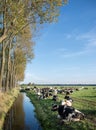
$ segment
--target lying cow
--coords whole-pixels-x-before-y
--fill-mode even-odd
[[[58,97],[57,95],[53,95],[52,100],[57,101]]]
[[[72,102],[73,102],[73,99],[68,95],[67,95],[63,98]]]
[[[79,121],[83,119],[85,118],[83,117],[85,117],[83,113],[74,108],[75,107],[69,106],[59,105],[58,109],[58,113],[61,119],[63,119],[67,121]]]
[[[84,117],[84,114],[73,107],[72,108],[72,104],[68,101],[66,102],[62,102],[62,104],[58,106],[58,105],[55,104],[53,105],[51,110],[54,111],[58,111],[58,115],[59,113],[58,117],[64,120],[69,121],[79,121],[83,119],[84,119],[85,115]]]

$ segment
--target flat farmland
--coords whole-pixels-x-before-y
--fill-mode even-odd
[[[69,95],[73,100],[72,106],[80,111],[85,114],[85,119],[77,122],[69,122],[61,123],[60,119],[57,118],[58,113],[56,110],[55,112],[51,111],[52,105],[53,104],[57,104],[59,105],[61,100],[64,100],[64,98],[66,94],[64,93],[58,93],[57,96],[58,96],[57,101],[53,101],[52,98],[52,96],[47,97],[49,98],[43,99],[38,99],[38,97],[34,90],[28,91],[27,94],[30,98],[35,107],[36,115],[40,122],[42,126],[43,130],[76,130],[96,130],[96,88],[95,86],[81,87],[82,86],[78,87],[74,86],[70,87],[61,87],[56,86],[56,88],[61,90],[70,89],[70,88],[73,89],[74,87],[74,92]],[[41,88],[43,87],[38,86]],[[46,85],[45,87],[47,87]],[[79,88],[81,89],[78,89]]]

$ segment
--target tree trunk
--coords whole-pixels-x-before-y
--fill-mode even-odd
[[[11,45],[11,41],[9,39],[9,43],[8,54],[8,58],[7,65],[6,78],[6,82],[5,91],[8,91],[9,87],[9,79],[10,69],[11,71],[10,66],[11,68],[10,55]]]
[[[6,78],[4,76],[4,72],[5,60],[5,52],[4,43],[2,43],[2,52],[1,61],[1,65],[0,78],[0,85],[1,89],[3,86],[2,82],[3,84],[3,78]]]
[[[13,60],[12,58],[11,65],[10,77],[9,80],[10,78],[9,82],[10,80],[9,85],[9,86],[11,90],[14,86],[13,83],[13,79],[14,75],[13,77],[14,73],[14,58]]]

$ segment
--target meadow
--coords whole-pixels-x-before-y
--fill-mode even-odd
[[[84,87],[84,88],[78,91],[74,91],[70,96],[72,97],[73,101],[73,107],[79,110],[85,114],[85,119],[77,122],[67,122],[63,123],[57,118],[58,112],[56,111],[54,112],[50,109],[52,108],[52,104],[60,104],[60,101],[64,99],[66,93],[58,94],[58,99],[57,101],[53,101],[51,96],[46,99],[38,99],[37,95],[36,94],[33,90],[29,91],[27,91],[27,94],[31,100],[35,107],[36,115],[40,122],[43,129],[44,130],[76,130],[96,130],[96,87],[90,86],[86,87]],[[59,86],[60,89],[64,89],[66,87],[61,87]],[[75,85],[74,87],[76,87]]]

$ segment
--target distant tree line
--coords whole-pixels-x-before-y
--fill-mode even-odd
[[[0,90],[2,87],[2,90],[7,91],[12,88],[15,87],[18,82],[18,81],[22,81],[24,78],[24,73],[26,66],[27,62],[32,60],[33,56],[34,58],[33,49],[34,43],[32,39],[34,35],[35,31],[35,30],[38,26],[39,25],[47,22],[50,23],[57,20],[59,13],[60,7],[66,3],[68,1],[66,0],[0,0]]]

